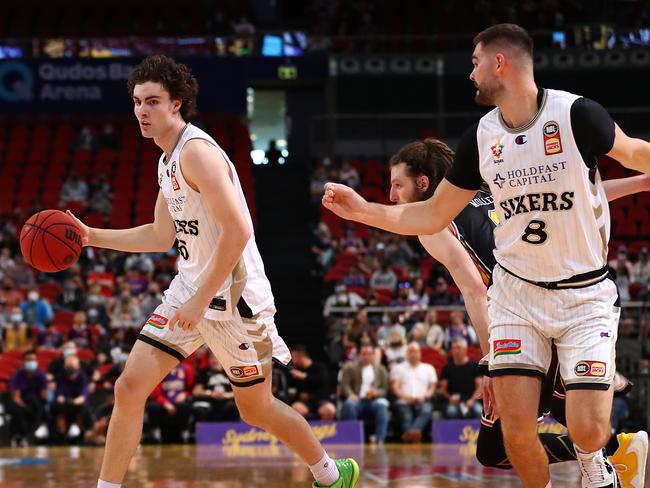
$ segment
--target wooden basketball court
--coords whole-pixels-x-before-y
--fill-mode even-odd
[[[291,453],[280,445],[233,447],[181,445],[177,446],[142,446],[130,466],[124,488],[276,488],[310,488],[312,479],[309,470]],[[389,487],[410,488],[439,487],[522,487],[517,478],[512,472],[482,468],[475,460],[471,447],[438,445],[389,445],[385,446],[329,447],[330,454],[336,457],[354,456],[362,467],[362,475],[357,486],[361,488]],[[75,447],[40,447],[9,449],[0,449],[0,488],[39,488],[43,487],[72,488],[94,488],[100,467],[103,448]],[[579,474],[575,463],[552,466],[554,487],[580,487]]]

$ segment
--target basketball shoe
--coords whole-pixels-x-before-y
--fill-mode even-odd
[[[585,453],[579,452],[576,448],[576,455],[582,476],[582,488],[619,488],[620,486],[616,473],[612,465],[608,460],[604,449],[596,454],[590,453]]]
[[[341,459],[334,460],[340,475],[338,480],[328,487],[323,487],[315,482],[314,481],[311,488],[354,488],[359,478],[360,472],[359,467],[355,460],[351,458]]]
[[[621,433],[617,435],[619,447],[614,454],[609,457],[611,462],[618,474],[622,488],[644,488],[646,463],[648,454],[648,435],[645,431],[640,431],[635,433]]]

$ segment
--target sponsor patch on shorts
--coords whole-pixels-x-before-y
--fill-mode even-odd
[[[576,364],[574,371],[576,375],[580,376],[599,377],[604,377],[606,374],[606,363],[601,362],[597,361],[581,361]]]
[[[155,313],[150,316],[145,325],[150,325],[158,329],[163,329],[168,322],[167,318],[161,315]]]
[[[495,340],[493,346],[494,358],[503,355],[512,355],[521,353],[521,340],[517,339],[504,339],[502,340]]]
[[[251,366],[230,367],[230,371],[233,376],[239,378],[245,378],[259,375],[259,371],[257,365]]]

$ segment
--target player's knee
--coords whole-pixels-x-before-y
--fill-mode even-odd
[[[117,380],[114,387],[114,391],[115,403],[122,406],[131,405],[144,405],[146,399],[150,392],[144,392],[137,379],[129,375],[122,374]]]
[[[268,414],[272,413],[272,407],[269,402],[267,402],[265,398],[260,397],[242,398],[241,395],[238,399],[236,396],[236,402],[242,421],[250,425],[257,427],[263,427],[266,422]]]
[[[569,435],[574,444],[578,446],[582,450],[586,452],[594,452],[599,450],[606,445],[611,435],[611,428],[608,420],[603,422],[592,422],[588,425],[583,424],[576,426],[571,426],[569,429]]]

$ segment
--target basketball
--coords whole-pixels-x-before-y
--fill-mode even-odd
[[[26,263],[41,271],[48,272],[57,272],[67,269],[76,262],[80,254],[82,246],[81,232],[78,226],[70,216],[60,210],[44,210],[35,214],[26,221],[21,231],[20,238],[20,247]]]

